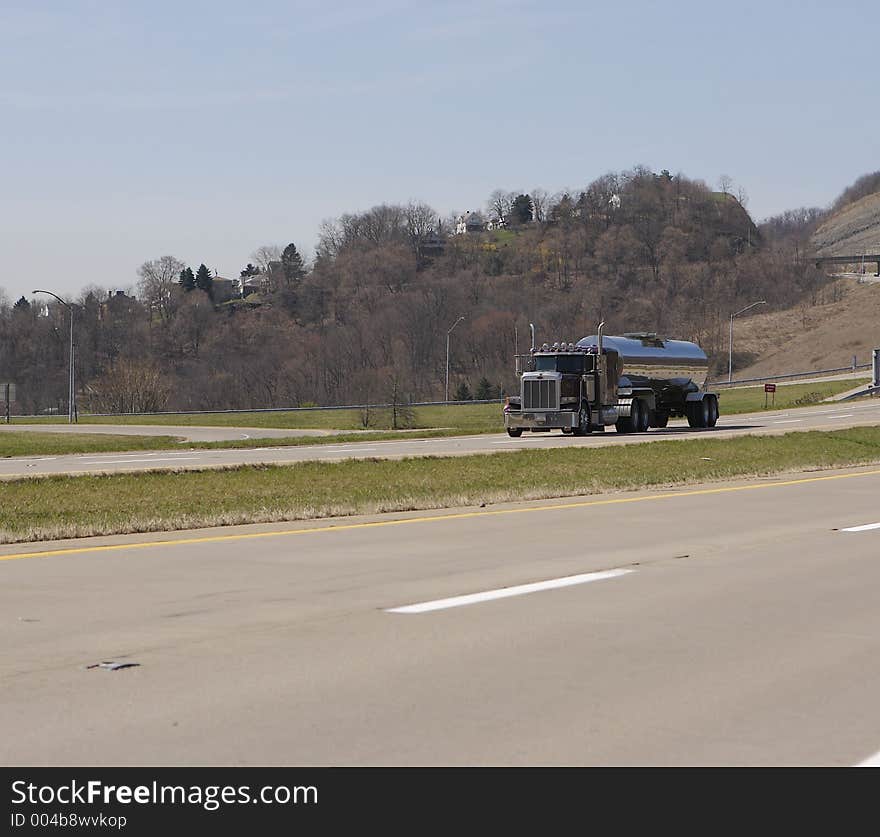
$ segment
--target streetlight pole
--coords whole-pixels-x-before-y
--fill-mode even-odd
[[[69,374],[68,378],[69,392],[68,403],[69,411],[69,424],[75,423],[75,375],[74,371],[75,367],[74,362],[74,310],[72,305],[68,303],[52,292],[38,289],[31,292],[35,294],[42,293],[51,296],[63,305],[69,311],[70,323],[69,348]]]
[[[757,306],[766,304],[765,300],[754,302],[738,311],[730,315],[729,342],[729,362],[728,383],[732,383],[732,370],[733,326],[733,321],[735,317]]]
[[[447,332],[446,339],[446,365],[445,388],[445,403],[449,403],[449,367],[450,345],[450,336],[455,327],[466,318],[462,315],[452,325]]]

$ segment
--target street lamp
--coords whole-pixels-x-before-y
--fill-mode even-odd
[[[74,364],[74,310],[72,305],[68,303],[52,292],[38,289],[32,291],[33,294],[42,293],[53,297],[65,307],[69,310],[70,320],[69,359],[69,396],[68,400],[69,414],[69,423],[72,424],[75,420],[75,387]]]
[[[462,315],[452,325],[447,332],[446,341],[446,371],[445,394],[445,402],[448,403],[449,399],[449,366],[450,344],[450,337],[451,333],[458,324],[466,318]]]
[[[733,327],[733,321],[735,317],[757,306],[766,304],[765,300],[754,302],[738,311],[730,315],[729,346],[729,366],[728,383],[732,382]]]

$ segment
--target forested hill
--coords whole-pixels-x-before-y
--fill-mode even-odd
[[[417,401],[443,398],[448,330],[457,323],[450,337],[450,393],[490,395],[514,388],[513,353],[526,348],[529,321],[536,324],[539,338],[577,340],[605,319],[608,332],[646,330],[698,341],[715,358],[724,354],[728,313],[758,298],[786,308],[815,292],[825,279],[802,257],[812,221],[806,209],[757,227],[738,198],[684,176],[641,169],[604,176],[580,190],[551,197],[541,190],[492,193],[483,212],[442,219],[426,204],[383,205],[324,224],[313,266],[304,265],[295,246],[262,248],[242,271],[244,299],[203,265],[196,272],[169,256],[142,265],[137,298],[93,290],[82,295],[76,321],[78,379],[84,405],[96,410],[199,409],[388,401],[392,394]],[[19,383],[19,411],[36,412],[62,404],[66,391],[65,311],[52,304],[48,317],[40,316],[42,304],[23,299],[0,310],[0,377]]]

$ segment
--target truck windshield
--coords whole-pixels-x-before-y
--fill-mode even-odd
[[[579,374],[584,371],[584,355],[579,354],[575,355],[550,355],[538,356],[534,359],[536,360],[535,369],[539,372],[549,372],[572,373]]]

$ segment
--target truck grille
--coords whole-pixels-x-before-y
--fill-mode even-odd
[[[558,410],[558,389],[556,380],[523,380],[522,410]]]

